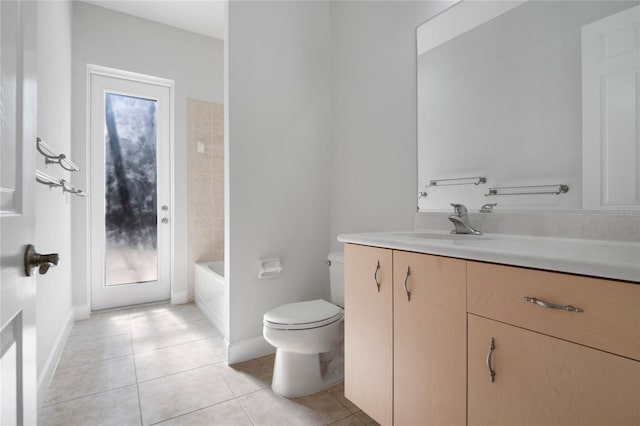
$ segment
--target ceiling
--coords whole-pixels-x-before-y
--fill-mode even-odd
[[[84,0],[84,2],[105,8],[124,13],[174,27],[219,39],[224,39],[225,13],[223,0],[132,0]]]

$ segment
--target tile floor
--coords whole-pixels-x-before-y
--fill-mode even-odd
[[[39,414],[39,425],[162,425],[302,425],[373,425],[377,424],[344,397],[342,384],[313,395],[292,399],[281,398],[271,391],[270,386],[273,364],[273,355],[230,366],[226,364],[223,347],[223,338],[193,304],[175,305],[162,304],[92,315],[92,319],[75,323]]]

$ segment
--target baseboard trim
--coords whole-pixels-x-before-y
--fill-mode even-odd
[[[72,308],[73,313],[75,322],[76,321],[85,320],[90,319],[91,310],[91,306],[89,304],[86,304],[82,305],[77,305]]]
[[[220,319],[213,311],[204,300],[196,295],[195,300],[196,305],[205,316],[208,319],[221,335],[225,335],[224,325]]]
[[[226,349],[228,364],[230,365],[249,360],[274,353],[275,353],[275,348],[266,341],[263,336],[253,338],[244,340],[238,342],[230,343],[226,337],[224,342]]]
[[[172,291],[171,294],[171,303],[172,305],[183,304],[188,303],[188,294],[186,290],[182,291]]]
[[[49,356],[41,373],[38,378],[37,385],[37,405],[39,409],[44,402],[49,385],[57,367],[60,357],[65,346],[74,323],[76,312],[76,308],[71,308],[65,321],[64,325],[57,338],[54,347]]]

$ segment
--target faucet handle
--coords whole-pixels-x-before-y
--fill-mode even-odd
[[[459,216],[463,216],[467,214],[467,210],[466,206],[462,204],[452,203],[451,202],[451,206],[455,209],[454,210],[455,215]]]

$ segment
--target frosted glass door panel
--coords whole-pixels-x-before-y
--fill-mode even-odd
[[[171,278],[171,178],[172,92],[173,82],[161,78],[90,65],[88,69],[90,82],[90,160],[91,164],[90,203],[90,250],[91,304],[92,310],[105,309],[166,300],[170,298]]]
[[[157,206],[157,144],[156,119],[157,101],[112,93],[105,93],[105,282],[107,286],[154,281],[158,281]]]

